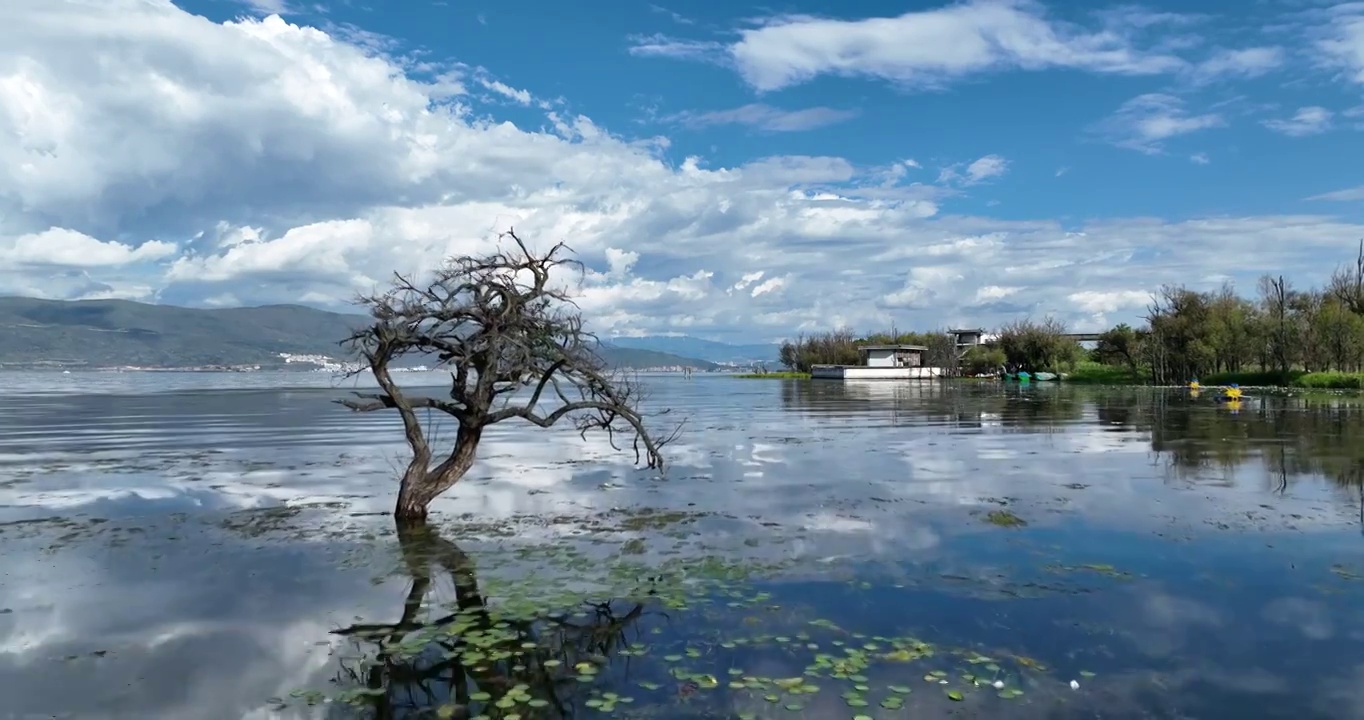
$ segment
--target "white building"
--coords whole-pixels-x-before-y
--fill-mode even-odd
[[[945,375],[944,368],[923,366],[926,347],[913,345],[864,345],[859,348],[863,357],[863,364],[858,366],[834,365],[816,365],[811,368],[811,379],[930,379]]]
[[[923,357],[927,348],[922,346],[894,344],[896,345],[864,345],[859,348],[863,355],[863,365],[867,367],[919,367],[923,365]]]

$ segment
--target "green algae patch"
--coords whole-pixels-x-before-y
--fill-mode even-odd
[[[1009,528],[1019,528],[1027,526],[1027,522],[1017,515],[1007,510],[992,510],[985,514],[985,521],[990,524],[998,527]]]

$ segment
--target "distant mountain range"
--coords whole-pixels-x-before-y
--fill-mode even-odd
[[[217,309],[190,308],[115,300],[57,301],[18,297],[0,297],[0,367],[68,366],[81,367],[135,366],[164,368],[245,365],[285,367],[281,354],[325,356],[341,361],[346,353],[337,343],[368,319],[363,315],[334,313],[297,305],[280,305]],[[638,369],[672,367],[688,367],[703,370],[715,369],[713,362],[646,348],[616,346],[608,342],[598,349],[603,360],[616,367]]]
[[[648,350],[701,359],[715,363],[748,365],[756,362],[773,363],[778,361],[780,345],[774,344],[747,344],[735,345],[687,336],[656,336],[628,337],[622,336],[606,339],[610,343],[618,347]]]

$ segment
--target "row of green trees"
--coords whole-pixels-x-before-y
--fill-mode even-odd
[[[1087,359],[1121,371],[1119,379],[1148,380],[1156,384],[1178,384],[1217,373],[1263,373],[1265,382],[1283,382],[1294,373],[1364,373],[1364,245],[1362,241],[1354,264],[1339,267],[1324,287],[1298,290],[1284,276],[1262,276],[1253,297],[1241,296],[1230,283],[1210,293],[1173,285],[1162,287],[1153,297],[1142,328],[1122,324],[1102,334],[1095,350],[1087,354],[1062,323],[1053,319],[1015,321],[1002,326],[993,342],[958,355],[954,337],[947,331],[877,333],[861,337],[848,328],[801,337],[782,344],[780,360],[789,369],[806,373],[815,364],[859,364],[861,344],[908,344],[925,346],[925,364],[971,375],[994,371],[1007,364],[1030,370],[1068,371]]]
[[[1047,318],[1039,322],[1028,320],[1015,321],[1004,325],[993,343],[996,352],[990,354],[988,349],[972,350],[970,356],[984,354],[986,363],[1002,357],[1007,364],[1031,371],[1044,370],[1059,371],[1068,369],[1083,358],[1083,350],[1076,340],[1067,336],[1068,329],[1060,322],[1051,318]]]
[[[1156,293],[1148,309],[1145,327],[1118,326],[1102,334],[1093,357],[1100,363],[1127,368],[1131,373],[1144,375],[1157,384],[1177,384],[1216,373],[1266,373],[1282,379],[1295,372],[1323,372],[1358,373],[1364,370],[1364,242],[1353,264],[1339,267],[1324,287],[1298,290],[1285,277],[1266,275],[1259,280],[1255,294],[1246,298],[1228,284],[1213,292],[1201,292],[1181,286],[1165,286]]]
[[[781,344],[779,360],[787,369],[808,373],[813,365],[855,365],[861,362],[860,347],[864,345],[893,344],[917,345],[925,348],[924,365],[944,368],[950,373],[974,375],[996,371],[1007,364],[1034,370],[1055,370],[1068,368],[1085,356],[1078,342],[1066,335],[1066,327],[1058,321],[1049,318],[1039,322],[1021,320],[1002,326],[994,342],[959,353],[954,335],[946,329],[927,332],[901,332],[894,330],[861,336],[848,328],[802,336]]]

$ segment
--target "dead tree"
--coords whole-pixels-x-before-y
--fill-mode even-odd
[[[680,425],[665,437],[656,437],[646,427],[639,409],[640,389],[624,376],[610,372],[597,354],[598,340],[587,331],[568,293],[552,285],[551,274],[561,267],[581,272],[581,263],[563,256],[572,251],[561,242],[545,253],[533,253],[512,230],[498,238],[513,241],[516,249],[486,255],[450,258],[428,283],[419,283],[398,273],[389,291],[359,298],[374,321],[342,342],[359,354],[379,385],[378,393],[356,393],[356,398],[338,401],[355,411],[396,410],[401,417],[412,456],[402,477],[394,515],[401,520],[425,519],[431,502],[459,481],[470,470],[486,427],[516,418],[546,429],[568,418],[584,436],[590,430],[604,430],[614,448],[616,431],[632,433],[637,463],[643,457],[649,468],[663,468],[662,447],[677,436]],[[394,364],[403,358],[433,361],[451,375],[448,397],[414,396],[401,390],[391,374]],[[437,411],[453,419],[457,426],[452,447],[438,461],[417,410]]]
[[[1364,238],[1360,242],[1358,252],[1353,267],[1347,265],[1339,267],[1332,275],[1328,287],[1328,292],[1332,294],[1355,314],[1364,315]]]

